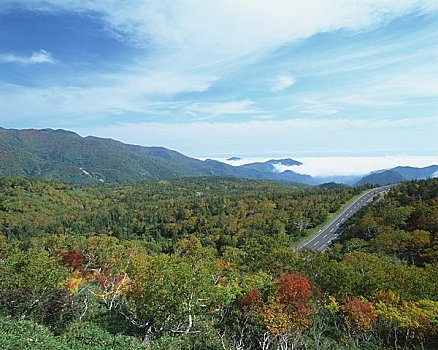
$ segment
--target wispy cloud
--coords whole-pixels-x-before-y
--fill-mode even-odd
[[[9,53],[5,54],[0,54],[0,62],[7,63],[31,64],[54,64],[55,60],[50,52],[45,50],[41,49],[38,51],[33,53],[29,56],[21,56]]]
[[[13,84],[0,83],[0,103],[3,107],[0,113],[0,117],[4,121],[10,118],[33,117],[36,112],[47,120],[57,121],[59,117],[77,116],[88,116],[91,123],[94,118],[116,114],[137,113],[161,115],[166,112],[167,106],[182,106],[175,101],[168,101],[160,104],[160,98],[183,92],[201,92],[207,90],[217,77],[206,74],[189,74],[183,71],[173,72],[166,72],[163,68],[157,67],[157,71],[151,72],[143,70],[136,66],[137,71],[123,71],[105,76],[93,74],[93,81],[86,85],[63,85],[43,87],[29,87]]]
[[[207,103],[192,103],[185,107],[187,113],[196,116],[199,114],[206,115],[209,117],[213,117],[221,115],[228,115],[232,114],[239,115],[251,115],[263,113],[267,113],[257,107],[254,101],[247,99],[244,100],[236,101],[215,102]]]
[[[247,55],[256,51],[275,48],[293,40],[305,38],[317,33],[343,29],[356,31],[371,27],[377,23],[413,10],[420,12],[432,12],[438,9],[434,1],[402,0],[369,0],[357,1],[352,5],[351,0],[313,0],[304,2],[287,0],[259,1],[251,3],[251,11],[248,11],[249,2],[245,0],[225,0],[221,1],[207,0],[201,2],[196,0],[179,1],[165,0],[144,2],[140,0],[135,0],[125,3],[115,0],[102,1],[98,0],[81,1],[77,0],[7,0],[2,2],[1,8],[17,4],[21,7],[44,11],[68,10],[83,13],[99,13],[117,38],[142,46],[148,46],[151,42],[158,46],[184,49],[201,49],[205,52],[219,52],[235,55]]]
[[[279,74],[275,79],[271,87],[271,91],[275,92],[279,92],[284,90],[294,85],[296,81],[292,75],[286,74]]]
[[[305,114],[316,116],[323,116],[332,115],[338,113],[338,109],[334,107],[330,104],[322,101],[321,97],[315,96],[303,96],[295,99],[295,104],[287,109],[294,111]]]
[[[78,128],[86,121],[89,128],[83,131],[140,143],[146,138],[155,144],[168,146],[194,154],[200,149],[206,152],[265,149],[269,151],[305,150],[321,152],[325,149],[362,149],[372,151],[380,147],[392,151],[403,148],[436,149],[436,142],[431,130],[436,130],[437,92],[436,30],[433,22],[438,12],[438,2],[425,0],[308,0],[261,0],[249,2],[245,0],[159,0],[122,2],[118,0],[1,0],[0,13],[32,11],[54,21],[67,14],[81,21],[93,21],[97,40],[103,38],[125,49],[126,59],[115,62],[93,49],[86,53],[85,64],[79,67],[74,60],[48,68],[41,63],[56,63],[49,51],[36,52],[29,56],[22,54],[2,54],[0,62],[21,63],[20,70],[9,70],[5,64],[0,85],[0,122],[9,126],[37,125]],[[410,128],[422,129],[423,137],[418,133],[409,137]],[[40,44],[50,51],[58,51]],[[221,140],[230,140],[227,146]]]
[[[203,121],[184,123],[124,123],[106,127],[90,127],[74,128],[82,135],[110,136],[125,142],[146,145],[163,145],[183,152],[190,155],[211,157],[220,149],[222,155],[232,154],[243,155],[266,153],[296,154],[306,152],[324,153],[328,151],[343,150],[344,155],[347,151],[355,152],[359,151],[363,154],[385,153],[392,154],[414,150],[436,154],[435,132],[438,128],[438,117],[429,118],[407,118],[399,120],[385,119],[357,119],[353,120],[345,118],[303,119],[273,120],[255,120],[236,122],[220,122]],[[413,134],[413,129],[422,131]]]

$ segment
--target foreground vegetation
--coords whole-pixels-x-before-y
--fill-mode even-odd
[[[361,190],[335,185],[304,189],[272,183],[222,179],[201,179],[149,182],[126,186],[85,188],[47,181],[33,181],[19,178],[2,177],[0,183],[0,349],[214,349],[433,349],[438,336],[438,180],[415,181],[402,184],[357,214],[346,229],[342,240],[324,252],[302,251],[299,256],[293,249],[293,244]]]

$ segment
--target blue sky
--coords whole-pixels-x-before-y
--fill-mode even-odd
[[[122,1],[110,0],[1,0],[0,5],[0,126],[11,128],[63,128],[76,131],[83,135],[95,135],[143,145],[162,145],[196,157],[222,157],[234,155],[247,157],[302,156],[438,156],[438,2],[406,0],[309,0],[305,1],[281,0],[192,0]]]

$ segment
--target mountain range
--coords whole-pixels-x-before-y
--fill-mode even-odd
[[[402,182],[407,180],[401,174],[394,170],[390,169],[382,172],[378,172],[370,174],[365,176],[355,183],[356,186],[364,185],[368,184],[379,185],[385,185],[394,184]]]
[[[275,180],[310,185],[316,185],[328,182],[338,182],[350,184],[382,184],[393,183],[411,179],[432,177],[438,170],[438,165],[425,168],[399,167],[389,170],[378,171],[363,178],[357,177],[342,177],[316,178],[288,170],[280,172],[277,166],[282,165],[288,167],[302,165],[299,161],[288,158],[265,161],[236,166],[229,165],[212,159],[202,160],[189,157],[175,151],[162,147],[148,147],[125,144],[115,140],[89,136],[82,137],[72,131],[47,129],[39,130],[32,129],[22,130],[0,128],[0,175],[9,175],[39,178],[52,178],[56,180],[83,184],[104,183],[122,183],[153,179],[168,179],[182,177],[221,176],[263,180]]]

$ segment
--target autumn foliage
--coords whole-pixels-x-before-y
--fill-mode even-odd
[[[299,309],[306,305],[310,300],[312,296],[312,292],[310,288],[310,284],[309,280],[305,277],[301,275],[297,274],[287,274],[287,275],[280,276],[276,282],[277,290],[277,298],[279,302],[287,306],[292,308]]]
[[[268,298],[268,302],[262,307],[262,320],[268,330],[272,333],[277,335],[294,332],[310,324],[310,318],[312,310],[310,306],[310,301],[312,297],[311,285],[307,278],[298,274],[288,274],[279,277],[275,282],[275,293]]]
[[[62,262],[68,266],[72,267],[73,269],[77,269],[81,268],[84,264],[84,254],[79,250],[72,248],[69,249],[61,254]]]
[[[239,299],[238,304],[239,307],[242,312],[246,314],[253,312],[257,312],[257,311],[260,307],[262,303],[261,297],[259,292],[257,289],[253,288],[245,295]]]
[[[106,189],[58,188],[60,200],[72,196],[69,203],[80,209],[65,211],[68,216],[83,210],[92,217],[78,217],[68,226],[68,217],[62,216],[50,206],[44,211],[37,210],[48,205],[32,199],[35,192],[47,191],[47,199],[51,199],[54,184],[4,179],[2,190],[0,177],[0,349],[20,349],[28,346],[4,346],[4,341],[11,342],[11,323],[18,329],[28,328],[28,321],[49,328],[66,346],[47,346],[48,349],[138,349],[128,343],[129,338],[144,349],[242,350],[329,349],[337,350],[352,349],[435,350],[438,339],[438,179],[401,184],[351,217],[340,238],[323,252],[305,250],[295,253],[292,242],[308,223],[314,225],[324,214],[319,209],[336,209],[339,203],[352,189],[326,189],[294,190],[222,180],[183,180],[176,182],[150,183]],[[38,225],[48,221],[47,213],[54,215],[47,232],[30,219],[36,214],[33,208],[39,212]],[[24,342],[39,339],[41,331],[16,336]],[[84,346],[65,343],[72,336],[83,339]],[[60,227],[53,219],[62,218]],[[56,209],[65,210],[55,201]],[[116,337],[120,342],[111,346]],[[84,331],[90,324],[93,330]]]
[[[344,303],[343,309],[344,313],[344,321],[348,328],[354,328],[361,331],[370,331],[377,319],[377,317],[374,311],[372,304],[365,300],[358,298],[354,298],[350,299],[347,299]]]

